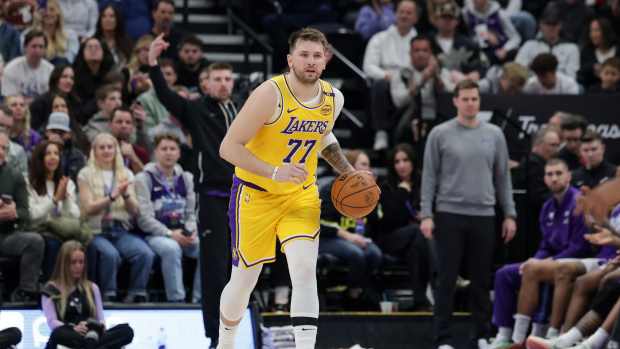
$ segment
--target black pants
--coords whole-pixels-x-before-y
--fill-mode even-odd
[[[408,270],[411,276],[412,285],[412,289],[414,293],[414,299],[415,303],[427,303],[426,291],[426,287],[430,280],[432,260],[430,257],[430,251],[428,242],[421,233],[417,224],[411,224],[400,228],[389,234],[382,236],[377,240],[377,244],[383,252],[399,258],[407,263]]]
[[[211,346],[215,347],[218,342],[219,317],[220,299],[222,291],[230,277],[231,259],[230,235],[228,225],[228,198],[205,195],[201,195],[199,201],[200,206],[199,215],[200,258],[201,268],[202,304],[205,335],[211,339]]]
[[[397,121],[395,113],[396,113],[396,108],[393,103],[390,92],[390,82],[382,79],[373,82],[370,93],[371,113],[372,126],[373,130],[383,130],[387,131],[394,127]]]
[[[453,309],[455,285],[458,274],[461,268],[461,261],[464,260],[468,276],[471,282],[469,298],[474,328],[472,339],[484,337],[490,333],[491,304],[489,294],[489,287],[495,241],[495,216],[470,216],[439,212],[435,215],[435,224],[434,239],[438,261],[438,272],[437,289],[435,293],[434,322],[434,336],[437,345],[451,344],[452,335],[450,326]]]
[[[15,327],[10,327],[12,328],[7,328],[1,331],[0,332],[0,349],[8,348],[8,347],[16,345],[21,342],[22,337],[22,333],[19,329]]]
[[[94,348],[118,349],[132,342],[134,334],[132,328],[127,324],[121,324],[106,330]],[[58,344],[72,348],[85,348],[86,343],[85,344],[84,336],[77,332],[70,325],[66,325],[55,328],[52,332],[49,340],[45,349],[56,349]]]

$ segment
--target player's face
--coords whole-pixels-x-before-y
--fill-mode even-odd
[[[320,77],[325,67],[325,47],[319,42],[302,40],[298,40],[292,52],[287,57],[289,67],[291,71],[300,82],[310,84],[315,83]]]
[[[209,73],[208,80],[206,87],[209,95],[219,101],[226,101],[230,99],[234,84],[234,80],[233,78],[232,71],[224,69],[220,70],[213,70]]]
[[[467,119],[471,119],[475,118],[478,113],[480,109],[480,98],[478,89],[473,88],[471,89],[460,90],[458,96],[453,98],[453,102],[456,108],[459,115]]]
[[[171,140],[165,139],[158,144],[155,150],[155,156],[157,161],[162,167],[169,168],[175,166],[178,161],[180,157],[180,149],[177,143]]]
[[[581,148],[582,157],[585,159],[586,165],[589,169],[590,168],[596,167],[602,163],[604,157],[605,149],[604,145],[598,140],[595,140],[587,143],[582,143]]]
[[[545,166],[545,174],[544,179],[545,183],[549,189],[553,194],[558,194],[564,192],[570,184],[571,176],[570,172],[565,165],[560,163],[561,164],[549,165]]]

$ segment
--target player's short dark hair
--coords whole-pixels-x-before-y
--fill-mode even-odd
[[[584,133],[587,127],[587,123],[584,117],[580,115],[574,114],[568,114],[562,119],[561,126],[561,130],[566,131],[571,131],[579,129]]]
[[[554,54],[548,53],[541,53],[535,57],[531,64],[530,63],[530,68],[535,74],[540,75],[551,72],[556,72],[558,65],[558,61]]]
[[[204,43],[198,36],[191,34],[190,34],[183,37],[178,46],[179,51],[180,50],[186,45],[190,45],[195,46],[201,49],[201,51]]]
[[[454,97],[459,97],[459,94],[461,90],[468,90],[475,89],[479,91],[479,86],[475,81],[468,79],[464,79],[457,83],[454,89]]]
[[[569,168],[565,160],[555,157],[554,158],[550,158],[550,159],[546,161],[545,166],[546,167],[548,166],[563,165],[568,172]]]
[[[582,144],[583,143],[588,143],[596,141],[603,143],[603,139],[601,135],[596,131],[592,129],[588,129],[584,134],[581,139]]]
[[[317,42],[323,45],[324,48],[327,49],[329,45],[327,39],[324,34],[320,31],[314,28],[309,27],[305,27],[292,33],[289,37],[288,44],[289,42],[289,52],[293,51],[298,41],[308,41]]]

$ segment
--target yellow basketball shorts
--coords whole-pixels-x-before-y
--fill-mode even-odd
[[[314,240],[318,237],[320,225],[320,202],[317,185],[313,184],[307,187],[303,187],[291,194],[281,195],[272,194],[253,184],[239,179],[234,176],[229,206],[229,223],[231,230],[232,254],[233,266],[247,268],[264,263],[269,263],[275,261],[276,238],[280,240],[283,249],[288,242],[298,239]]]

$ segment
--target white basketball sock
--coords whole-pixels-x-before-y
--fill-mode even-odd
[[[514,316],[515,320],[514,331],[512,335],[512,339],[514,343],[522,343],[524,342],[528,332],[527,332],[530,324],[531,318],[528,316],[520,314],[517,314]]]
[[[609,338],[609,335],[605,329],[601,328],[599,328],[594,334],[585,340],[584,344],[589,345],[590,348],[595,349],[601,349],[607,342]]]

